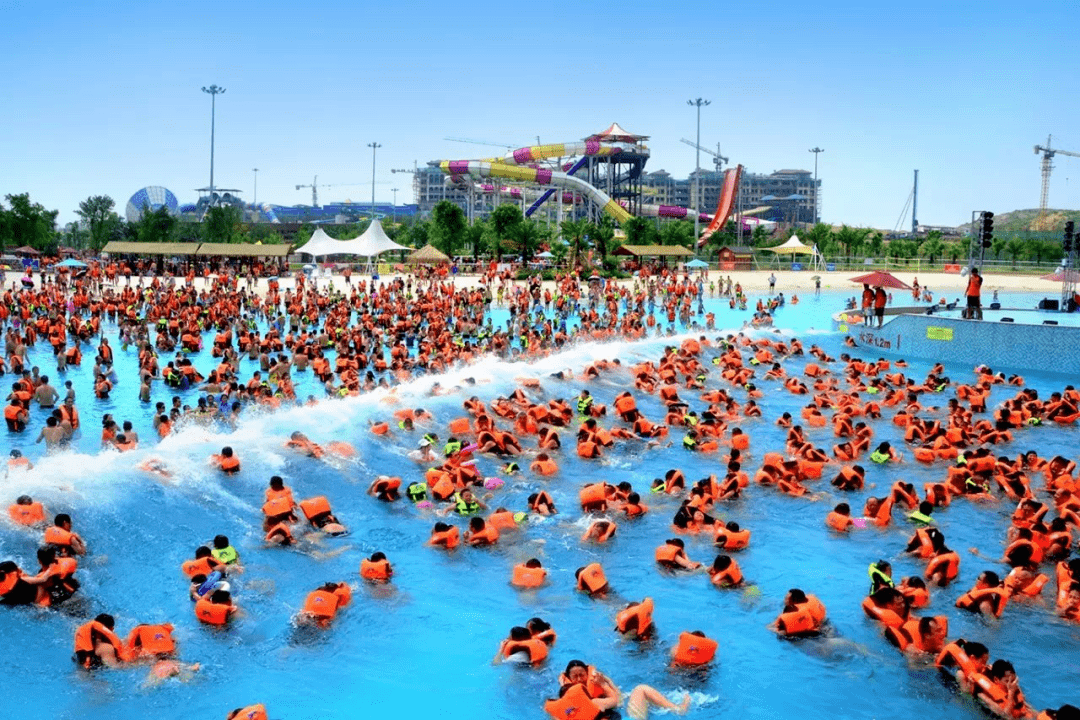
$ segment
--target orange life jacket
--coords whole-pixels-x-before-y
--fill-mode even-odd
[[[601,712],[601,708],[591,699],[582,685],[575,683],[561,698],[545,701],[544,709],[554,720],[594,720]]]
[[[711,662],[715,656],[718,645],[717,641],[688,632],[681,632],[674,656],[674,663],[686,665],[702,665]]]
[[[360,574],[362,578],[370,580],[385,581],[389,579],[391,574],[390,563],[386,560],[372,561],[368,559],[362,559],[360,567]]]
[[[43,505],[39,502],[34,502],[28,505],[13,504],[8,508],[9,515],[13,521],[20,525],[29,526],[35,525],[44,522],[45,518]]]
[[[538,568],[528,567],[523,563],[514,566],[511,584],[517,587],[526,588],[533,588],[541,586],[544,582],[548,572],[542,567]]]
[[[797,635],[818,632],[824,621],[826,613],[825,608],[815,596],[807,594],[807,603],[798,604],[795,610],[781,614],[779,618],[779,630],[786,635]]]

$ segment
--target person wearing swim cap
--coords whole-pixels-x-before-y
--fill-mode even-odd
[[[413,461],[422,464],[436,463],[439,459],[434,450],[431,440],[425,437],[418,442],[417,448],[408,454],[408,458]]]

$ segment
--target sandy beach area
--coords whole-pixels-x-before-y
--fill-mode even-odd
[[[1062,287],[1060,283],[1043,280],[1035,276],[986,273],[984,277],[983,294],[988,298],[994,291],[1007,292],[1030,292],[1045,293],[1050,297],[1058,296]],[[957,274],[935,273],[914,273],[896,272],[896,277],[909,284],[917,278],[921,286],[927,288],[938,298],[945,294],[951,300],[962,295],[967,285],[967,278]],[[726,281],[729,276],[733,282],[740,284],[749,296],[768,294],[770,270],[721,272],[713,270],[707,273],[705,283]],[[775,271],[776,281],[775,292],[785,295],[814,293],[814,277],[817,273],[807,272]],[[865,272],[821,272],[822,291],[858,293],[861,287],[849,280]],[[321,273],[314,280],[319,288],[325,289],[331,284],[340,291],[347,291],[350,287],[341,275],[325,276]],[[480,275],[457,275],[451,279],[457,288],[474,287],[480,284]],[[295,278],[282,278],[280,284],[282,290],[295,287]],[[259,279],[255,291],[264,295],[268,288],[268,280]],[[380,276],[380,282],[388,282],[407,275],[392,274]],[[194,283],[196,290],[202,290],[208,282],[202,278],[196,278]],[[370,276],[353,274],[353,285],[362,279],[370,281]],[[633,287],[634,279],[623,279],[618,284]],[[554,289],[554,282],[544,282],[546,288]],[[123,288],[126,283],[121,277],[117,286]],[[903,291],[893,291],[894,296]]]

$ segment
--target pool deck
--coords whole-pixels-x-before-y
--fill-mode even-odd
[[[987,364],[996,371],[1000,369],[1034,371],[1080,376],[1080,358],[1076,355],[1080,344],[1080,327],[1069,323],[1076,321],[1076,315],[1011,308],[998,311],[1013,321],[989,320],[965,320],[951,313],[927,315],[924,308],[891,308],[882,327],[847,324],[847,311],[837,312],[833,317],[837,329],[848,334],[858,347],[904,358],[910,357],[972,366]],[[1056,325],[1043,323],[1048,320],[1060,323]]]

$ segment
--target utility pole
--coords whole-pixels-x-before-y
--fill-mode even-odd
[[[695,174],[693,187],[694,189],[694,198],[691,204],[694,214],[695,240],[695,247],[700,234],[699,226],[700,220],[700,213],[697,208],[699,204],[700,182],[700,115],[702,107],[711,104],[711,100],[705,100],[701,98],[697,98],[692,100],[688,100],[686,104],[697,107],[697,124],[696,147]]]
[[[372,183],[372,196],[371,207],[372,219],[374,222],[375,216],[375,158],[376,150],[382,145],[376,142],[368,143],[368,147],[371,147],[373,152]]]
[[[214,156],[215,132],[216,95],[225,93],[225,89],[214,84],[209,87],[202,87],[203,92],[211,95],[212,99],[212,114],[211,137],[210,172],[210,206],[214,206]]]
[[[253,168],[254,179],[253,200],[253,206],[255,206],[255,214],[256,222],[258,221],[259,213],[257,203],[257,174],[259,170],[258,168]]]
[[[814,177],[814,223],[820,222],[818,174],[818,155],[825,150],[816,146],[808,151],[815,154]]]
[[[392,188],[393,198],[393,218],[392,222],[396,225],[396,195],[399,190],[398,188]]]

